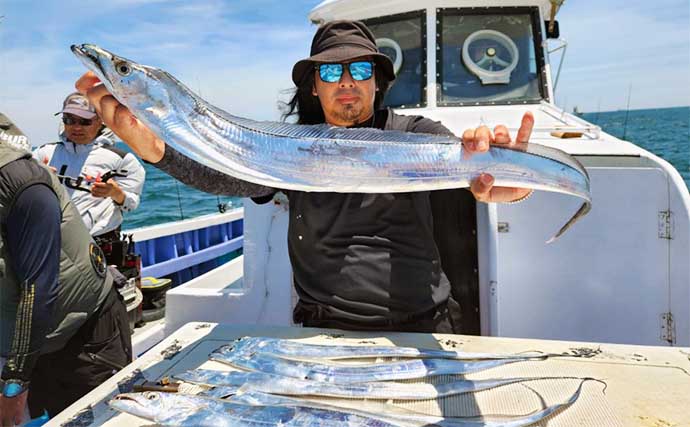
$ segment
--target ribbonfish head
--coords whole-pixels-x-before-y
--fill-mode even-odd
[[[89,44],[71,45],[72,52],[80,59],[82,63],[96,75],[114,97],[121,103],[126,106],[155,133],[159,133],[158,121],[163,120],[173,111],[174,96],[185,94],[181,92],[171,92],[169,83],[181,84],[171,75],[160,69],[140,64],[112,53],[95,45]]]
[[[162,422],[173,415],[178,417],[183,414],[190,414],[198,412],[203,407],[198,403],[203,401],[195,400],[191,399],[184,395],[180,394],[166,393],[150,391],[141,393],[130,393],[120,394],[108,402],[109,406],[114,409],[156,422]],[[212,399],[207,402],[213,403]]]

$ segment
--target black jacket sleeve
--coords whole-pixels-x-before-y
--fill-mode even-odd
[[[46,335],[53,323],[54,308],[57,297],[61,240],[61,213],[57,197],[50,187],[46,186],[44,173],[50,173],[34,163],[32,159],[14,161],[0,170],[0,180],[3,184],[18,188],[9,202],[9,211],[3,223],[9,261],[19,284],[20,299],[18,307],[14,334],[7,360],[2,372],[2,379],[15,379],[28,380],[38,357]]]
[[[454,134],[440,122],[436,121],[420,116],[413,116],[409,122],[406,130],[409,132],[418,133],[425,133],[430,134],[443,135],[454,136]]]
[[[197,162],[183,155],[168,145],[166,145],[163,158],[157,163],[152,165],[175,178],[185,184],[204,192],[211,194],[244,197],[261,197],[274,194],[277,190],[272,188],[244,181],[224,174]]]

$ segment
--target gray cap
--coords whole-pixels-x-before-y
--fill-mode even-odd
[[[63,108],[59,113],[68,113],[87,119],[91,119],[97,115],[95,107],[93,106],[85,96],[79,93],[75,92],[66,97],[63,103]]]

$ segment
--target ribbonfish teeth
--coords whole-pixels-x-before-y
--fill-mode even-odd
[[[412,359],[400,361],[361,364],[355,365],[351,364],[321,363],[316,361],[296,360],[277,357],[269,354],[257,353],[253,355],[229,357],[223,354],[211,353],[210,359],[244,370],[279,375],[301,379],[328,382],[340,384],[409,379],[422,378],[441,375],[470,373],[521,361],[530,360],[526,358],[473,361],[448,360],[444,359]]]
[[[255,372],[226,372],[213,370],[197,369],[173,375],[177,379],[191,383],[216,387],[206,394],[220,398],[250,390],[266,393],[296,396],[321,396],[354,399],[417,400],[436,399],[465,393],[482,391],[502,386],[533,381],[575,379],[581,379],[573,377],[529,377],[501,378],[478,380],[457,380],[441,384],[381,382],[371,382],[348,384],[336,384],[318,381],[312,381]]]
[[[94,45],[82,44],[71,48],[75,55],[98,76],[110,93],[161,139],[185,156],[220,172],[242,180],[274,188],[301,191],[356,193],[384,193],[426,191],[469,187],[471,181],[482,173],[493,174],[495,186],[527,188],[567,194],[583,199],[583,204],[549,242],[557,238],[590,210],[591,198],[589,177],[585,169],[577,160],[560,150],[531,143],[509,148],[493,146],[485,153],[469,153],[463,149],[460,139],[454,137],[363,128],[350,129],[331,126],[325,124],[312,126],[256,121],[234,116],[206,102],[168,73],[157,68],[141,65]]]
[[[503,359],[511,359],[525,357],[532,357],[536,358],[547,357],[542,353],[507,354],[485,353],[474,353],[451,350],[443,350],[392,346],[370,345],[322,345],[305,343],[286,339],[263,337],[243,337],[217,349],[215,353],[229,355],[248,355],[259,352],[271,354],[280,357],[314,359],[346,359],[386,357],[391,358],[428,358],[470,360]]]
[[[167,426],[222,427],[260,427],[273,426],[296,427],[340,426],[345,427],[392,427],[402,425],[398,423],[388,423],[379,419],[356,415],[344,408],[323,409],[319,408],[283,405],[279,406],[264,405],[258,406],[245,403],[214,399],[198,396],[173,393],[152,392],[120,394],[108,402],[112,408],[124,412]]]
[[[485,417],[445,417],[431,416],[395,407],[391,408],[392,412],[387,411],[377,414],[348,407],[344,408],[338,406],[302,399],[298,399],[282,396],[277,396],[265,393],[250,391],[227,398],[231,401],[255,405],[264,405],[294,407],[309,407],[330,410],[344,410],[367,417],[378,418],[390,423],[412,427],[432,426],[447,427],[521,427],[531,425],[573,404],[580,396],[584,383],[595,379],[589,378],[582,378],[578,388],[565,402],[549,406],[525,416]]]

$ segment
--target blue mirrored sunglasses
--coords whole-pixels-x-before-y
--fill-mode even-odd
[[[374,65],[372,61],[358,61],[347,64],[333,63],[319,64],[317,67],[321,80],[328,83],[334,83],[339,82],[342,76],[344,65],[348,65],[349,72],[353,80],[360,81],[368,80],[372,77]]]

